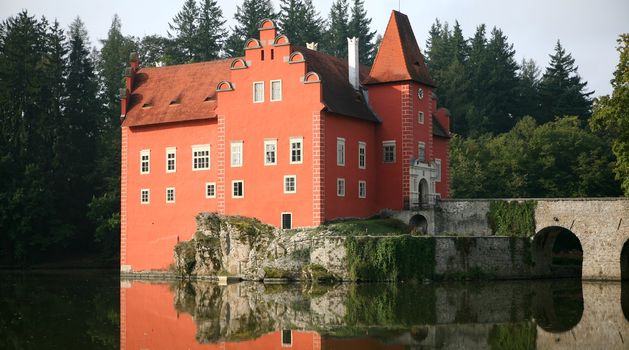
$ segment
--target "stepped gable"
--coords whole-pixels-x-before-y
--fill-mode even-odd
[[[293,51],[300,51],[304,56],[307,67],[306,71],[316,72],[320,76],[322,84],[322,101],[328,112],[347,116],[373,122],[380,122],[380,120],[370,108],[367,102],[361,92],[355,90],[350,83],[348,77],[348,64],[347,60],[332,56],[318,51],[314,51],[303,47],[293,47]],[[369,67],[360,65],[360,80],[362,81],[368,77]]]
[[[397,11],[392,11],[390,19],[375,60],[368,77],[364,84],[377,84],[404,81],[414,81],[432,87],[436,87],[435,83],[431,77],[420,50],[418,44],[407,16]]]
[[[215,90],[218,83],[223,80],[228,80],[230,76],[230,64],[233,58],[223,60],[159,67],[153,67],[141,68],[135,75],[127,114],[122,126],[136,126],[215,118],[216,100]]]

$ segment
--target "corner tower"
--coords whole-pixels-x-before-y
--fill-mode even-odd
[[[372,107],[382,120],[382,125],[378,132],[379,150],[378,174],[380,178],[389,179],[387,186],[379,185],[378,200],[381,207],[397,210],[430,204],[438,196],[436,182],[440,180],[441,168],[437,163],[447,164],[447,160],[435,162],[434,153],[433,128],[436,99],[433,93],[436,84],[431,77],[407,16],[397,11],[393,11],[372,68],[368,77],[362,84],[369,90],[369,100]]]

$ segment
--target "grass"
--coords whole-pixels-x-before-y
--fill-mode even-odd
[[[373,235],[396,235],[407,234],[411,232],[411,227],[403,222],[399,220],[391,218],[372,218],[368,219],[354,219],[340,220],[327,223],[317,228],[317,233],[323,230],[332,231],[337,235],[344,236]]]

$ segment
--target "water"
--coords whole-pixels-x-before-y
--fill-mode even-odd
[[[324,285],[241,283],[224,286],[202,282],[159,283],[120,281],[115,273],[97,272],[43,274],[0,274],[0,349],[335,349],[629,349],[629,322],[623,308],[629,310],[629,285],[623,287],[620,283],[582,282],[578,280],[479,282],[471,283]]]

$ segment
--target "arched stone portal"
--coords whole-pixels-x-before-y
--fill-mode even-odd
[[[415,214],[417,215],[412,216],[409,223],[410,225],[416,233],[425,234],[427,233],[428,225],[427,219],[422,215],[420,214]]]
[[[418,193],[419,199],[418,203],[419,203],[420,208],[425,207],[428,205],[429,195],[429,186],[427,180],[422,178],[419,183]]]
[[[564,227],[556,226],[550,226],[539,231],[534,237],[532,247],[532,256],[534,264],[534,274],[538,277],[582,277],[583,250],[579,238],[572,232]]]

